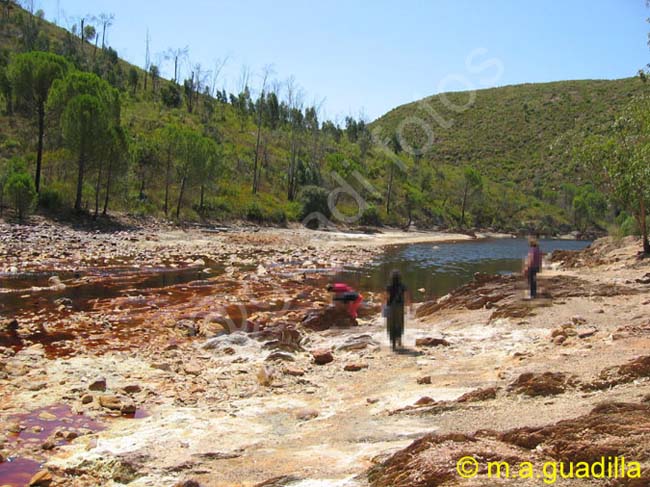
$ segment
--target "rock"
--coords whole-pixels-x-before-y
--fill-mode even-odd
[[[141,386],[137,384],[131,384],[123,387],[122,390],[127,394],[133,394],[141,392],[142,390]]]
[[[353,372],[360,371],[360,370],[368,368],[368,364],[364,363],[355,362],[353,363],[349,363],[344,366],[344,371],[349,371]]]
[[[415,402],[415,405],[418,406],[429,405],[435,403],[435,400],[430,397],[426,396],[423,396]]]
[[[31,487],[47,487],[52,483],[53,479],[52,475],[46,470],[41,470],[34,475],[30,480],[28,486]]]
[[[88,404],[92,403],[94,399],[93,395],[89,394],[87,394],[81,397],[81,403],[85,405]]]
[[[49,440],[47,440],[41,444],[41,449],[48,451],[53,449],[57,446],[56,445],[53,441]]]
[[[497,394],[498,388],[496,387],[491,387],[489,388],[480,388],[469,392],[464,394],[457,399],[455,401],[461,403],[466,402],[475,402],[493,399],[495,399]]]
[[[38,418],[45,421],[53,421],[57,419],[57,417],[53,414],[49,412],[45,411],[41,411],[43,412],[39,413]]]
[[[58,276],[54,275],[55,276],[51,276],[48,280],[48,284],[49,284],[51,289],[57,291],[61,291],[66,289],[66,285],[65,284],[61,282],[60,278]]]
[[[48,386],[45,382],[36,382],[29,384],[28,389],[30,391],[39,391],[44,389]]]
[[[87,388],[91,391],[105,392],[107,387],[107,383],[105,378],[102,377],[97,379],[91,383]]]
[[[302,369],[288,366],[284,368],[284,372],[286,375],[295,376],[303,376],[305,372]]]
[[[525,394],[532,397],[537,396],[544,396],[560,394],[564,392],[569,387],[575,385],[575,381],[571,378],[567,377],[564,373],[555,373],[551,372],[539,373],[534,373],[530,372],[521,374],[514,382],[509,385],[508,390],[513,392]]]
[[[309,311],[303,318],[301,322],[303,327],[316,331],[323,331],[335,327],[352,327],[358,325],[357,321],[350,316],[347,310],[334,306],[328,306],[328,307],[316,310]]]
[[[184,372],[189,375],[200,376],[203,370],[203,369],[202,365],[196,362],[192,361],[193,362],[186,363],[183,368]]]
[[[375,404],[379,402],[379,399],[375,398],[367,398],[366,401],[369,404]]]
[[[426,338],[420,338],[416,339],[415,344],[418,347],[426,347],[445,346],[449,346],[450,344],[448,341],[442,338],[424,337]]]
[[[172,370],[171,364],[164,362],[155,362],[151,364],[151,368],[160,370],[168,372],[171,372]]]
[[[582,339],[590,337],[596,334],[598,330],[594,327],[580,327],[576,328],[577,336]]]
[[[265,361],[294,361],[295,357],[291,354],[286,352],[278,351],[277,351],[270,353],[265,359]]]
[[[564,335],[558,335],[553,338],[553,343],[556,345],[561,345],[566,341],[567,337]]]
[[[191,480],[188,480],[184,481],[180,481],[174,484],[173,487],[201,487],[201,486],[197,481]]]
[[[0,332],[11,333],[9,334],[14,334],[18,331],[19,327],[19,322],[15,319],[11,320],[9,320],[1,322],[0,325]]]
[[[305,421],[313,419],[319,416],[319,412],[317,410],[313,409],[305,408],[306,409],[301,409],[295,412],[295,416],[297,420]]]
[[[314,363],[318,365],[324,365],[329,363],[333,361],[334,359],[332,352],[326,349],[320,349],[312,351],[312,355],[314,360]]]
[[[348,338],[345,342],[337,347],[337,350],[344,351],[361,350],[367,348],[371,348],[376,349],[380,348],[380,343],[372,338],[372,336],[367,334],[363,334]]]
[[[424,376],[417,379],[417,384],[431,384],[431,376]]]
[[[104,395],[99,397],[99,404],[103,407],[110,410],[114,411],[118,411],[122,414],[132,414],[136,412],[136,406],[130,398],[122,396],[112,395]]]

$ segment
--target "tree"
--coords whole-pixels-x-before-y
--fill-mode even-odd
[[[100,13],[99,20],[102,25],[102,49],[105,49],[106,45],[105,43],[106,35],[108,28],[112,25],[115,18],[113,14]]]
[[[650,255],[650,243],[648,239],[647,210],[650,203],[650,97],[644,96],[636,99],[629,104],[613,125],[613,135],[598,136],[594,135],[587,139],[576,155],[579,161],[583,162],[594,175],[601,175],[599,183],[609,194],[613,202],[633,215],[636,219],[642,235],[643,254]]]
[[[126,155],[128,151],[125,131],[119,126],[114,126],[110,128],[109,141],[106,153],[108,162],[106,183],[104,204],[102,214],[106,217],[108,209],[109,200],[113,179],[113,174],[122,167],[123,167],[126,161]]]
[[[96,31],[95,27],[89,24],[84,27],[83,31],[84,37],[87,42],[91,42],[95,39],[97,34]]]
[[[179,108],[182,104],[182,98],[180,90],[178,85],[171,83],[162,86],[160,93],[161,99],[164,105],[169,108]]]
[[[158,66],[152,64],[149,69],[149,74],[151,78],[152,88],[153,93],[155,93],[157,89],[157,86],[160,75],[160,72]]]
[[[179,145],[181,138],[181,130],[179,126],[173,124],[169,124],[161,129],[158,129],[155,135],[156,140],[156,144],[160,153],[159,157],[165,163],[165,180],[164,205],[163,209],[166,217],[168,216],[169,206],[169,192],[172,179],[172,170],[179,151]]]
[[[60,114],[62,133],[65,146],[77,155],[77,186],[75,202],[75,210],[80,211],[82,207],[83,184],[86,171],[90,162],[101,163],[102,150],[105,146],[105,141],[110,135],[110,129],[120,125],[120,114],[119,93],[105,81],[91,73],[72,72],[63,79],[56,80],[54,84],[48,101],[48,105],[54,114]]]
[[[128,84],[131,88],[132,90],[132,94],[135,96],[137,88],[139,81],[139,75],[138,71],[135,67],[131,66],[128,72]]]
[[[386,212],[389,216],[391,209],[391,200],[393,189],[394,179],[394,175],[396,163],[391,156],[389,161],[390,167],[390,172],[389,176],[387,193],[386,204]],[[398,135],[395,133],[391,138],[388,143],[389,148],[391,149],[395,156],[395,157],[399,157],[399,155],[402,151],[401,143],[400,143]]]
[[[40,191],[40,183],[43,147],[45,128],[46,104],[52,86],[55,80],[63,78],[70,69],[70,65],[66,59],[55,54],[35,51],[17,55],[10,63],[8,69],[8,77],[13,88],[13,94],[15,98],[15,105],[18,110],[35,119],[37,126],[37,147],[36,170],[34,180],[36,191]]]
[[[217,178],[218,173],[221,171],[221,157],[218,145],[211,139],[203,137],[200,141],[194,165],[196,169],[196,175],[200,185],[200,193],[199,212],[202,216],[204,212],[204,199],[206,190]]]
[[[254,169],[252,189],[253,194],[256,194],[258,190],[258,165],[260,142],[265,101],[265,93],[267,80],[271,70],[271,66],[265,66],[263,74],[263,80],[257,104],[257,128],[256,143],[254,157]]]
[[[83,94],[75,97],[68,103],[62,117],[62,127],[64,139],[67,147],[77,153],[77,188],[74,208],[79,212],[82,208],[82,197],[85,172],[88,163],[99,156],[100,141],[105,137],[109,126],[106,110],[99,99],[91,95]]]
[[[13,172],[8,177],[4,185],[4,192],[13,203],[15,209],[19,219],[22,220],[24,216],[34,205],[36,201],[36,191],[33,181],[27,172]]]
[[[463,179],[464,180],[460,222],[461,226],[465,226],[465,214],[468,202],[473,193],[481,188],[482,188],[483,182],[481,175],[473,168],[469,167],[464,170]]]

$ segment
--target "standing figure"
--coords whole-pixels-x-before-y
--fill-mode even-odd
[[[534,300],[537,296],[537,274],[541,271],[542,261],[542,253],[539,247],[538,242],[535,238],[529,236],[529,248],[525,266],[524,273],[528,279],[530,294],[530,298]]]
[[[386,289],[386,301],[384,313],[387,321],[387,330],[393,351],[398,347],[402,348],[402,336],[404,332],[405,305],[408,299],[407,295],[408,291],[407,287],[403,284],[399,271],[393,270],[390,281]]]

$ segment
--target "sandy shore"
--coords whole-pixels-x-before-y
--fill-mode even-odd
[[[327,300],[321,273],[352,262],[361,265],[381,250],[382,245],[468,239],[466,235],[405,233],[374,235],[263,229],[256,232],[214,232],[147,229],[106,234],[82,232],[42,222],[29,230],[0,225],[4,270],[5,318],[0,365],[0,456],[23,461],[0,465],[0,484],[14,485],[42,469],[59,486],[177,485],[228,486],[372,486],[484,485],[485,477],[465,481],[454,474],[458,452],[540,461],[584,450],[586,441],[607,452],[613,445],[649,467],[650,455],[623,439],[617,425],[642,413],[615,411],[604,415],[599,433],[590,432],[585,418],[604,400],[640,405],[649,392],[650,367],[625,365],[646,355],[650,339],[650,286],[644,284],[650,264],[635,259],[636,241],[606,242],[579,259],[570,256],[549,265],[541,280],[543,298],[534,303],[524,299],[523,281],[513,277],[482,278],[436,303],[424,303],[408,323],[404,353],[393,354],[387,345],[377,297],[371,294],[357,327],[338,327],[325,323]],[[502,436],[515,429],[551,427],[564,419],[571,424],[539,433],[537,445],[522,432]],[[54,293],[74,288],[87,300],[53,300]],[[636,442],[647,442],[644,423],[625,431]],[[35,275],[46,273],[31,286],[10,276]],[[165,271],[180,281],[156,281]]]

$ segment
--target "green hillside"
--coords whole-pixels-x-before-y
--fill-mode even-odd
[[[393,133],[404,119],[415,117],[431,125],[435,134],[435,142],[423,157],[435,164],[473,164],[492,179],[501,182],[511,181],[531,191],[540,188],[558,188],[562,182],[574,181],[576,175],[571,163],[573,146],[587,134],[608,132],[614,119],[631,98],[649,89],[638,77],[616,80],[587,80],[515,85],[475,91],[473,104],[467,92],[447,93],[397,107],[372,123],[386,133]],[[424,131],[414,122],[403,127],[403,137],[414,147],[422,147],[426,138]],[[452,126],[446,127],[437,122],[430,113],[434,113]]]
[[[446,108],[440,95],[396,108],[372,123],[348,118],[342,127],[318,117],[318,109],[298,102],[296,87],[284,84],[278,93],[247,85],[240,94],[214,90],[193,70],[182,74],[177,81],[161,79],[155,66],[148,73],[119,59],[119,53],[101,43],[101,23],[86,22],[84,40],[79,26],[71,33],[23,10],[12,2],[4,2],[0,18],[0,189],[6,216],[15,204],[16,181],[5,184],[15,171],[35,172],[38,142],[35,108],[20,97],[20,87],[12,85],[12,73],[24,54],[41,50],[62,56],[68,63],[63,78],[53,82],[44,117],[44,141],[38,211],[69,212],[72,207],[91,214],[117,211],[187,221],[244,219],[275,224],[299,220],[317,210],[337,224],[406,226],[410,221],[420,227],[472,228],[553,233],[603,227],[613,214],[585,175],[571,163],[573,147],[591,132],[607,131],[622,106],[645,87],[637,78],[611,81],[571,81],[513,86],[477,91],[474,104],[462,112]],[[75,134],[66,115],[84,93],[75,92],[74,72],[92,73],[83,86],[93,86],[96,109],[119,114],[94,127],[85,150],[78,145],[79,135],[92,130],[75,118]],[[425,145],[425,132],[414,123],[403,122],[415,118],[434,128],[434,144]],[[468,93],[442,95],[457,106],[467,103]],[[589,209],[574,207],[574,197],[591,202]],[[453,124],[446,129],[431,118],[431,113]],[[420,156],[407,149],[424,145],[429,149]],[[83,158],[83,181],[78,175]]]

